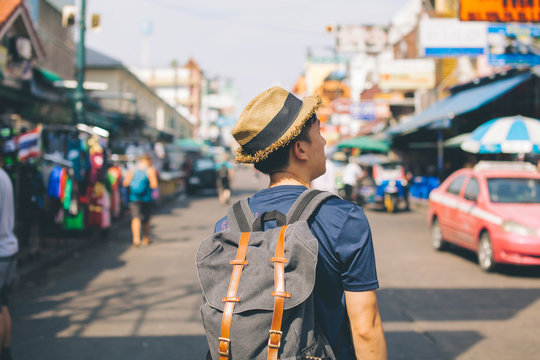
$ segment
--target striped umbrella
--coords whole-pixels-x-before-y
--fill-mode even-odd
[[[491,120],[481,125],[472,132],[470,138],[464,141],[461,145],[462,150],[473,153],[489,154],[502,153],[511,153],[518,154],[535,153],[540,154],[540,120],[519,115],[516,116],[504,117]]]

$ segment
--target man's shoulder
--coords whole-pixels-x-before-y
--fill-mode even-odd
[[[354,210],[358,211],[362,211],[362,208],[358,205],[349,201],[343,199],[340,197],[336,196],[330,198],[323,203],[320,208],[319,212],[326,213],[346,214]]]

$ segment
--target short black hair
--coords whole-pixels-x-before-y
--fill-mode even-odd
[[[311,144],[311,139],[309,135],[309,128],[318,121],[316,115],[312,115],[304,124],[299,135],[288,144],[274,151],[265,159],[254,164],[254,167],[261,172],[268,175],[285,169],[289,164],[289,155],[291,147],[298,141],[305,141]]]

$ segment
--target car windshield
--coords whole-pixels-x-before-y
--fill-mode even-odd
[[[194,170],[197,171],[202,171],[212,169],[216,168],[215,167],[214,162],[210,159],[197,159],[194,164]]]
[[[487,178],[490,200],[492,203],[540,203],[540,179],[526,178]]]

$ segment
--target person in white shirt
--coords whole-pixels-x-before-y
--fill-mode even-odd
[[[4,148],[0,139],[0,304],[1,308],[0,317],[0,339],[1,347],[0,359],[5,360],[12,360],[10,348],[11,344],[11,320],[8,308],[8,293],[16,268],[16,258],[18,251],[18,241],[13,232],[14,226],[14,214],[13,187],[10,179],[8,175],[2,168],[4,164],[3,159],[3,152]]]
[[[363,176],[363,171],[360,166],[356,162],[356,161],[353,157],[349,157],[348,162],[343,171],[342,181],[343,181],[345,189],[345,200],[352,201],[356,200],[356,192],[353,190],[356,189],[358,180]]]
[[[337,169],[335,164],[328,158],[326,161],[326,172],[322,175],[311,182],[311,187],[317,189],[324,191],[328,191],[333,193],[337,193],[336,187],[335,180]]]

